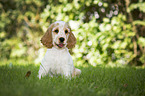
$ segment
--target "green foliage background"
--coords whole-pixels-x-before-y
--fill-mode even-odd
[[[126,65],[145,65],[145,13],[144,15],[145,9],[145,2],[142,0],[82,0],[4,0],[0,1],[0,60],[9,60],[13,59],[29,61],[33,61],[38,64],[45,53],[45,49],[40,43],[40,39],[50,24],[58,20],[69,22],[70,26],[71,26],[74,33],[77,38],[77,43],[74,49],[72,54],[75,64],[80,65],[90,64],[95,66],[96,65],[103,65],[101,64],[110,65],[119,65],[117,66]]]

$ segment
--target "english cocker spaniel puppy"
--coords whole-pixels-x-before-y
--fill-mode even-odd
[[[76,43],[76,39],[71,30],[70,26],[66,22],[62,21],[57,21],[53,23],[49,26],[49,27],[47,31],[41,39],[41,43],[48,48],[46,53],[43,59],[42,59],[39,71],[39,78],[40,80],[42,76],[48,75],[52,77],[60,74],[61,75],[67,78],[70,78],[75,76],[80,75],[81,71],[81,70],[74,67],[72,58],[70,54],[68,49],[69,49],[74,47]]]

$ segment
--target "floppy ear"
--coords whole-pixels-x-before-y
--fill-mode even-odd
[[[41,43],[48,48],[52,48],[53,47],[52,40],[52,29],[54,25],[55,24],[51,24],[49,28],[48,28],[46,32],[41,39]]]
[[[76,39],[73,33],[70,31],[70,32],[67,43],[67,48],[69,48],[69,49],[74,47],[76,43]]]

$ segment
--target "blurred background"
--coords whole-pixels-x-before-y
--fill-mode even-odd
[[[145,66],[145,2],[142,0],[0,0],[0,62],[32,62],[36,64],[39,64],[45,53],[46,49],[40,42],[40,39],[43,35],[47,29],[50,24],[58,20],[69,22],[70,25],[77,39],[77,43],[75,47],[71,50],[73,59],[75,64],[79,66],[88,65],[94,65],[92,66],[100,65],[123,66],[129,65],[134,66]]]

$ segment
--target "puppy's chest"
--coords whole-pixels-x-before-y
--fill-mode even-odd
[[[69,58],[68,54],[62,53],[59,54],[59,53],[55,54],[54,53],[54,58],[52,57],[53,64],[58,66],[58,65],[62,66],[60,65],[65,65],[69,63],[69,59],[68,56]]]
[[[48,51],[47,54],[47,58],[46,56],[47,62],[50,62],[48,63],[52,65],[53,63],[53,66],[61,66],[70,65],[70,64],[72,61],[70,54],[69,55],[68,51],[64,51],[56,50],[58,51],[54,50],[51,51]]]

